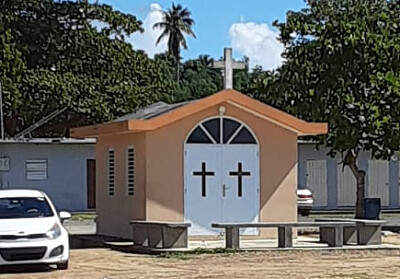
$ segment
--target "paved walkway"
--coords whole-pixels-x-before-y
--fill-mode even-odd
[[[352,249],[373,249],[378,248],[389,249],[393,248],[400,249],[400,245],[383,244],[381,245],[369,245],[368,247],[355,245],[347,245],[342,248],[336,248],[328,247],[327,244],[319,243],[318,235],[312,235],[315,237],[310,237],[307,235],[299,235],[298,238],[293,240],[293,248],[289,248],[292,249]],[[71,235],[88,235],[88,237],[96,234],[96,224],[92,221],[66,221],[64,225]],[[241,239],[241,249],[247,250],[277,249],[278,244],[276,239],[249,240]],[[198,248],[210,249],[217,248],[222,248],[226,246],[223,238],[215,240],[193,240],[189,241],[189,249],[192,250]],[[400,229],[400,218],[396,216],[395,217],[388,219],[388,226],[396,226]],[[298,221],[311,221],[311,218],[301,217]],[[132,243],[124,243],[116,243],[116,245],[128,246]],[[312,231],[316,230],[312,228],[310,229],[304,229],[303,231]],[[278,249],[282,251],[282,248]]]
[[[96,226],[95,222],[91,221],[66,221],[64,225],[70,234],[96,234]],[[384,226],[383,230],[389,230],[397,232],[400,232],[400,219],[398,218],[395,218],[391,219],[387,219],[388,223]],[[312,221],[313,219],[305,217],[301,217],[303,218],[299,218],[299,221]],[[316,228],[309,228],[305,229],[300,229],[300,231],[314,231],[318,229]]]
[[[69,221],[65,221],[64,226],[70,234],[74,235],[75,234],[96,234],[96,223],[93,221],[77,221],[67,220]]]
[[[71,234],[92,234],[96,233],[96,226],[95,222],[91,220],[77,221],[69,220],[65,222],[65,226],[70,233]],[[388,230],[399,231],[400,233],[400,213],[382,213],[382,219],[386,220],[389,222],[385,225],[384,229]],[[298,216],[298,221],[313,221],[317,217],[321,216],[328,217],[338,217],[343,215],[339,213],[323,212],[319,213],[321,214],[313,214],[310,216],[305,217],[303,216]],[[344,212],[343,218],[353,218],[349,216],[353,214],[345,214]],[[311,230],[315,230],[315,228],[311,228]]]
[[[330,247],[325,243],[320,243],[318,237],[299,236],[293,240],[293,248],[278,248],[278,243],[277,239],[240,240],[240,250],[262,250],[266,249],[271,250],[285,250],[308,249],[315,249],[319,250],[324,249],[334,250],[349,249],[400,249],[400,245],[389,244],[385,243],[378,245],[370,245],[366,246],[362,245],[345,245],[342,247]],[[211,240],[201,241],[197,240],[195,241],[189,241],[189,250],[193,250],[197,248],[209,249],[220,248],[225,248],[225,240]]]

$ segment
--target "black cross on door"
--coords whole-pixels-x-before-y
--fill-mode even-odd
[[[233,171],[229,172],[229,175],[232,176],[237,176],[238,180],[238,196],[241,197],[242,197],[242,177],[245,176],[250,176],[251,174],[251,172],[247,171],[243,171],[242,168],[242,163],[240,162],[238,162],[238,171]]]
[[[215,172],[211,171],[206,171],[206,163],[204,162],[202,162],[202,167],[201,171],[194,171],[193,174],[195,176],[201,176],[202,178],[202,196],[205,197],[206,195],[206,180],[207,176],[214,176],[215,174]]]

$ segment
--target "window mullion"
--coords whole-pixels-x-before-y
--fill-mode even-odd
[[[231,143],[233,140],[237,135],[243,127],[243,124],[241,124],[236,131],[235,131],[227,142],[227,144],[231,144]]]
[[[224,131],[223,122],[223,117],[220,117],[220,140],[219,144],[222,144],[223,142]]]
[[[212,142],[213,144],[217,144],[215,140],[210,134],[205,127],[201,124],[199,125],[201,129],[205,132],[208,137]]]

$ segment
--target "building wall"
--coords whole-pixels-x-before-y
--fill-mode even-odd
[[[290,131],[270,122],[261,119],[253,115],[244,112],[235,107],[228,107],[227,111],[233,114],[231,115],[239,118],[251,128],[258,138],[260,146],[260,221],[267,222],[272,222],[297,221],[297,216],[296,190],[297,188],[297,135]],[[268,237],[276,234],[276,229],[264,229],[260,231],[262,237]]]
[[[87,196],[86,159],[95,159],[94,148],[94,144],[59,144],[55,143],[49,144],[17,143],[0,143],[0,157],[8,157],[10,162],[10,167],[9,171],[0,171],[0,188],[22,188],[37,189],[45,191],[52,200],[58,210],[63,209],[71,211],[80,211],[87,210]],[[26,160],[30,159],[47,159],[47,180],[34,181],[26,179]]]
[[[208,117],[217,115],[217,108],[210,108],[187,118],[155,131],[147,133],[147,148],[146,152],[147,160],[147,220],[184,221],[184,144],[189,131],[201,120]]]
[[[96,148],[96,156],[97,160],[96,169],[96,184],[97,191],[96,200],[96,204],[98,216],[97,221],[97,232],[100,234],[128,238],[132,238],[132,230],[128,222],[134,219],[143,220],[146,218],[145,205],[145,198],[146,158],[145,154],[146,146],[145,142],[146,134],[137,134],[131,133],[129,134],[103,136],[98,138]],[[126,177],[126,149],[131,146],[135,149],[135,164],[134,171],[135,173],[134,196],[127,196]],[[108,148],[114,148],[115,152],[115,194],[111,197],[108,192],[107,158]]]
[[[299,161],[298,179],[299,183],[299,188],[310,187],[307,183],[307,160],[315,160],[326,162],[326,168],[317,170],[314,172],[325,172],[327,173],[318,175],[326,178],[326,197],[317,197],[317,199],[327,199],[327,204],[316,204],[315,209],[325,210],[338,209],[354,208],[355,204],[355,198],[356,188],[354,176],[347,167],[343,170],[342,160],[341,155],[337,155],[334,159],[327,155],[329,149],[324,147],[316,148],[315,144],[305,143],[299,143],[299,149],[298,153]],[[370,153],[366,152],[362,152],[359,156],[358,161],[359,167],[367,172],[366,177],[366,197],[374,198],[377,197],[381,198],[381,202],[382,208],[391,209],[396,209],[400,208],[399,197],[399,163],[398,158],[393,157],[393,159],[389,161],[371,159]],[[314,186],[318,189],[313,189],[314,196],[325,192],[318,188],[322,187],[322,183]]]
[[[229,104],[223,104],[226,108],[226,115],[233,117],[245,123],[256,135],[260,144],[260,221],[293,221],[297,219],[296,208],[297,164],[297,135],[291,132],[267,121],[259,118]],[[219,115],[218,111],[219,105],[205,110],[173,124],[147,134],[146,159],[147,176],[146,181],[147,193],[146,219],[151,220],[184,221],[184,145],[187,135],[195,125],[206,118]]]

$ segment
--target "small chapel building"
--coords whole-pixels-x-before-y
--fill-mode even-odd
[[[128,238],[133,234],[129,224],[130,220],[167,221],[190,222],[189,235],[215,235],[221,232],[210,227],[212,222],[242,222],[297,221],[296,199],[297,179],[297,142],[298,136],[327,134],[327,123],[308,123],[231,89],[227,89],[208,97],[194,101],[176,104],[157,103],[105,124],[76,128],[71,131],[72,137],[97,137],[96,150],[96,170],[97,178],[96,201],[98,217],[97,226],[98,234]],[[258,230],[250,229],[241,232],[245,234],[259,234]]]

